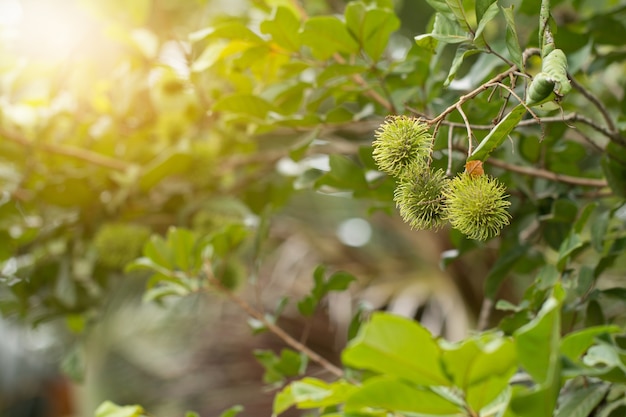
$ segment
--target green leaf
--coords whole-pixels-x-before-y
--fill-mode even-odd
[[[537,315],[533,320],[517,330],[514,335],[519,362],[537,383],[549,385],[553,379],[557,377],[559,368],[560,326],[560,313],[561,301],[553,296],[546,301]]]
[[[173,253],[175,266],[185,272],[190,272],[197,264],[194,259],[194,251],[196,243],[196,239],[195,235],[192,231],[180,228],[170,227],[167,236],[167,243]]]
[[[318,180],[316,184],[318,186],[325,185],[339,189],[348,189],[352,190],[367,189],[368,187],[363,169],[351,159],[345,156],[336,154],[330,154],[329,159],[330,171]]]
[[[265,369],[265,373],[263,378],[265,383],[271,383],[282,382],[287,377],[293,377],[301,374],[304,370],[306,366],[306,361],[302,355],[290,349],[282,349],[280,357],[270,350],[263,350],[259,349],[254,351],[254,355],[257,360]]]
[[[350,394],[355,390],[355,386],[345,381],[340,380],[332,383],[330,383],[313,378],[304,378],[291,384],[291,391],[295,402],[298,408],[302,408],[306,409],[327,407],[345,402]]]
[[[110,401],[104,401],[95,411],[95,417],[144,417],[144,411],[142,407],[138,405],[122,406],[117,405]]]
[[[472,44],[468,43],[463,43],[458,46],[447,77],[444,83],[444,86],[448,86],[453,79],[455,78],[456,74],[459,69],[465,58],[476,54],[480,52],[480,50],[476,49]]]
[[[526,111],[526,109],[523,104],[518,104],[496,125],[474,150],[468,160],[468,161],[475,160],[485,161],[489,156],[491,152],[501,145],[508,135],[517,125],[521,120]]]
[[[606,325],[587,328],[568,334],[562,340],[560,350],[561,354],[576,363],[584,353],[594,344],[595,338],[599,335],[609,333],[619,333],[621,330],[619,326],[613,325]]]
[[[438,13],[435,18],[433,29],[429,36],[441,42],[452,44],[459,43],[467,41],[471,41],[470,33],[465,30],[454,20],[450,20],[443,15]],[[418,35],[415,40],[421,39]]]
[[[391,376],[380,376],[367,379],[346,401],[345,408],[347,413],[354,413],[371,408],[382,409],[393,414],[411,413],[430,414],[455,414],[461,411],[459,407],[430,390],[411,386]]]
[[[279,6],[274,11],[270,20],[263,21],[260,26],[261,32],[272,36],[272,40],[287,50],[295,52],[300,50],[301,40],[298,34],[300,27],[300,21],[290,8]]]
[[[448,8],[453,14],[460,25],[469,28],[470,26],[464,8],[462,0],[445,0],[446,5],[447,4]]]
[[[239,405],[234,405],[231,407],[221,412],[220,417],[234,417],[238,414],[242,412],[244,410],[243,406]]]
[[[336,291],[343,291],[347,289],[352,282],[356,281],[356,278],[352,275],[343,271],[339,271],[332,274],[328,279],[325,286],[325,292]]]
[[[449,20],[455,21],[456,17],[455,13],[451,10],[446,0],[427,0],[425,1],[439,14],[443,15]]]
[[[626,146],[613,142],[609,142],[606,147],[606,152],[601,161],[602,168],[608,183],[613,193],[617,196],[622,197],[626,197]]]
[[[345,24],[337,18],[332,16],[316,16],[307,20],[301,33],[301,37],[302,43],[310,47],[313,54],[317,59],[326,60],[336,53],[357,53],[359,49],[359,44],[350,34]]]
[[[213,66],[220,59],[222,52],[227,45],[220,43],[211,43],[203,50],[199,57],[194,60],[191,66],[191,71],[196,72],[201,72]]]
[[[331,383],[308,377],[299,381],[295,381],[286,387],[274,397],[273,410],[273,415],[279,415],[291,407],[296,406],[301,409],[320,408],[337,405],[345,402],[347,398],[357,387],[345,381],[341,380]]]
[[[508,379],[517,371],[517,365],[515,347],[510,339],[487,334],[474,337],[449,347],[444,346],[442,358],[447,374],[451,376],[455,385],[465,391],[469,402],[469,391],[472,393],[471,407],[477,410],[482,408],[496,398],[508,385]]]
[[[318,303],[316,299],[311,296],[307,296],[301,300],[297,303],[297,307],[300,314],[306,317],[310,317],[315,313]]]
[[[523,63],[522,55],[522,51],[519,43],[519,39],[517,34],[513,11],[514,6],[512,4],[509,8],[502,7],[503,14],[504,14],[507,25],[505,39],[506,37],[506,45],[512,62],[521,70],[524,68]]]
[[[363,325],[358,335],[354,338],[343,352],[342,358],[345,365],[356,368],[365,369],[406,379],[415,384],[430,385],[450,385],[450,381],[445,375],[440,365],[441,351],[430,332],[414,321],[394,315],[381,313],[374,313],[370,322]]]
[[[208,39],[220,39],[240,40],[248,42],[260,44],[265,43],[265,41],[241,22],[233,21],[228,21],[220,24],[191,33],[188,38],[193,43]]]
[[[511,249],[505,250],[503,247],[495,263],[489,272],[485,280],[485,297],[494,300],[498,290],[502,282],[510,271],[524,255],[526,255],[529,249],[528,245],[517,245]]]
[[[486,12],[493,4],[497,4],[497,0],[476,0],[475,4],[475,8],[476,18],[478,22],[482,22],[483,16]]]
[[[581,388],[567,393],[567,395],[561,397],[559,406],[554,417],[586,417],[598,406],[609,390],[610,385],[606,384],[595,384],[590,386]]]
[[[493,1],[493,3],[484,11],[483,15],[479,18],[477,16],[478,22],[479,22],[475,32],[474,39],[480,38],[484,30],[489,22],[499,13],[499,9],[497,1]],[[478,1],[475,6],[478,7]]]
[[[139,183],[142,191],[146,191],[152,188],[164,179],[173,175],[184,173],[189,169],[193,161],[193,156],[186,152],[179,152],[178,150],[170,149],[152,160],[151,162],[146,165],[142,173]]]
[[[166,241],[160,236],[156,235],[152,235],[149,240],[145,245],[143,251],[144,256],[157,265],[169,270],[174,269],[174,256]]]
[[[248,116],[260,119],[265,119],[269,112],[274,110],[273,106],[265,100],[255,95],[246,93],[234,93],[221,98],[213,105],[213,110],[237,114],[238,115]]]
[[[391,34],[400,27],[400,21],[393,11],[394,10],[379,8],[368,8],[363,2],[357,1],[352,1],[346,6],[345,13],[346,24],[348,29],[359,43],[362,49],[371,57],[373,61],[378,61],[385,49]]]

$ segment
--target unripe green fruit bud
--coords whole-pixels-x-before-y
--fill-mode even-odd
[[[103,225],[98,231],[94,239],[94,245],[98,253],[98,261],[104,266],[113,269],[122,269],[129,263],[141,255],[143,247],[146,242],[149,238],[151,232],[149,228],[138,225],[118,223],[109,223]]]
[[[412,165],[422,163],[426,166],[431,153],[433,142],[433,138],[429,131],[429,127],[424,121],[406,116],[389,116],[374,134],[376,138],[373,144],[373,157],[380,170],[392,176],[400,178],[404,176],[407,169]]]
[[[445,219],[445,204],[444,191],[449,181],[442,170],[431,171],[426,169],[421,169],[415,165],[407,170],[407,175],[401,180],[394,193],[394,200],[402,218],[407,223],[414,229],[438,229],[443,226]]]
[[[509,223],[510,216],[506,209],[511,205],[506,199],[505,188],[497,179],[484,175],[473,177],[467,173],[463,173],[451,180],[448,187],[444,192],[446,199],[447,217],[453,227],[472,239],[479,240],[485,240],[498,235],[503,227]]]

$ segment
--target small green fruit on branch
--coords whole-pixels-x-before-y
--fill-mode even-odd
[[[506,199],[505,188],[497,179],[485,175],[480,160],[468,161],[465,172],[450,181],[441,169],[432,169],[430,165],[433,139],[428,130],[428,125],[421,120],[402,116],[393,116],[386,119],[376,132],[376,138],[373,144],[373,156],[380,170],[398,178],[398,184],[394,192],[394,200],[403,220],[414,229],[440,229],[446,221],[450,221],[451,225],[472,239],[485,240],[498,235],[503,227],[509,223],[510,216],[506,209],[511,205]]]
[[[414,165],[410,171],[411,173],[401,180],[394,192],[394,200],[403,220],[411,226],[411,228],[424,230],[429,229],[437,230],[443,226],[446,220],[445,199],[443,195],[449,181],[443,170],[439,169],[433,171],[428,169]]]
[[[505,187],[496,179],[487,175],[481,174],[475,175],[476,169],[471,172],[465,172],[451,180],[449,185],[445,192],[447,217],[453,227],[472,239],[479,240],[485,240],[499,235],[502,228],[509,223],[510,215],[507,210],[511,203],[506,200]]]
[[[404,177],[408,173],[411,166],[417,163],[424,166],[428,165],[433,145],[433,138],[429,131],[429,125],[422,120],[402,115],[403,116],[389,116],[374,134],[376,138],[373,144],[373,157],[380,170],[392,176],[399,178]]]

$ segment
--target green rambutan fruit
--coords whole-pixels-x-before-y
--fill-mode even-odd
[[[445,190],[449,181],[444,172],[440,169],[433,171],[414,165],[407,169],[406,174],[400,181],[394,192],[394,200],[402,218],[407,223],[414,229],[438,229],[443,226],[446,218],[444,190]]]
[[[472,239],[479,240],[486,240],[498,235],[503,227],[509,224],[510,215],[507,210],[511,203],[506,200],[505,187],[496,179],[486,175],[474,176],[468,173],[464,172],[450,181],[449,186],[445,191],[447,218],[453,227]]]
[[[389,116],[381,126],[376,130],[373,145],[373,157],[381,171],[395,177],[402,178],[409,167],[414,164],[428,165],[433,143],[433,138],[429,131],[429,126],[423,120],[401,115],[403,116]]]

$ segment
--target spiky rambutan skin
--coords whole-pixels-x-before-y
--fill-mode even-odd
[[[401,179],[394,193],[394,200],[402,218],[407,223],[414,229],[431,229],[436,230],[444,225],[446,218],[444,191],[447,187],[449,180],[441,169],[433,171],[413,165],[413,166],[407,169],[405,177]]]
[[[402,178],[410,166],[416,163],[427,165],[433,145],[433,138],[429,131],[428,125],[423,120],[401,115],[403,116],[389,116],[381,126],[376,130],[373,145],[373,157],[381,171],[398,178]]]
[[[468,173],[464,172],[450,181],[449,186],[444,192],[446,199],[447,217],[453,227],[466,235],[469,239],[484,240],[497,236],[505,225],[509,224],[510,215],[507,210],[511,203],[506,200],[506,189],[497,179],[484,175],[474,177]]]

